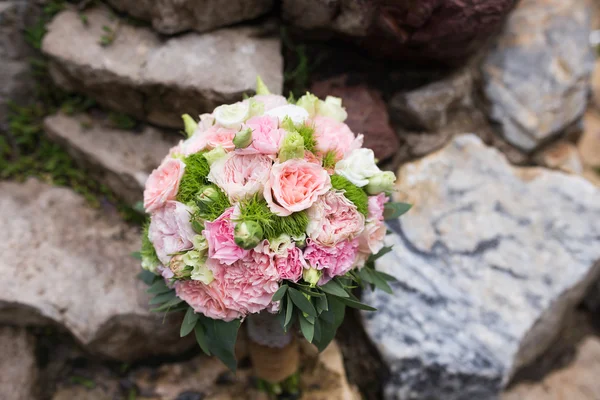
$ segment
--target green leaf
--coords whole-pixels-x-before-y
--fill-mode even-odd
[[[143,281],[146,285],[151,286],[159,277],[151,272],[146,270],[144,270],[138,274],[138,278]]]
[[[201,322],[200,322],[195,325],[194,329],[196,340],[202,350],[205,354],[209,356],[211,355],[206,338],[205,332],[205,328]]]
[[[319,298],[324,296],[324,294],[308,289],[305,288],[305,287],[298,285],[297,288],[300,291],[312,297],[316,297]]]
[[[154,282],[146,292],[152,294],[159,294],[167,292],[172,290],[171,288],[167,287],[167,286],[164,281],[165,280],[156,280],[158,281]]]
[[[373,284],[373,279],[371,276],[370,269],[367,267],[361,268],[363,269],[358,270],[358,274],[361,279],[369,283]]]
[[[228,322],[220,320],[214,320],[206,317],[202,319],[206,332],[208,347],[213,355],[220,359],[231,371],[235,372],[237,368],[237,362],[235,356],[235,345],[239,328],[241,324],[241,320],[236,320]]]
[[[183,319],[180,331],[180,337],[187,336],[194,329],[199,318],[199,315],[195,313],[192,307],[189,307]]]
[[[389,220],[398,218],[409,210],[412,206],[411,204],[399,202],[387,202],[384,207],[384,219]]]
[[[142,260],[141,254],[142,253],[138,251],[136,252],[131,253],[131,256],[136,259],[141,260]]]
[[[321,340],[321,324],[320,319],[316,319],[314,322],[314,334],[313,343],[317,342]]]
[[[332,295],[340,297],[349,297],[349,295],[345,289],[337,282],[334,280],[330,280],[329,282],[319,287],[325,292]]]
[[[176,297],[169,301],[154,309],[151,309],[151,311],[156,312],[166,311],[175,306],[183,302],[183,300],[178,297]]]
[[[368,262],[373,262],[380,258],[386,254],[392,251],[392,246],[385,246],[387,247],[383,247],[377,254],[369,256]]]
[[[385,279],[381,276],[380,276],[378,272],[373,270],[370,275],[373,277],[373,282],[376,287],[380,289],[389,294],[392,294],[393,292],[391,288]]]
[[[295,305],[303,312],[309,315],[313,316],[317,316],[316,311],[311,302],[299,291],[293,288],[289,288],[288,293],[289,291],[289,296],[292,300]]]
[[[313,324],[312,324],[300,313],[298,318],[299,320],[301,332],[309,343],[312,343],[314,338],[315,328]]]
[[[275,293],[272,298],[272,300],[273,302],[280,301],[285,295],[287,291],[288,287],[287,285],[282,285]]]
[[[288,293],[287,300],[286,315],[284,323],[284,330],[288,331],[287,330],[291,322],[294,308],[293,305],[291,297],[290,297]]]
[[[317,299],[317,308],[322,311],[326,311],[330,308],[328,308],[328,303],[326,295]]]
[[[380,271],[376,271],[381,277],[387,281],[391,281],[393,282],[398,280],[393,276],[386,273]]]
[[[338,300],[347,306],[353,308],[369,311],[376,311],[377,309],[360,302],[359,301],[348,298],[338,298]]]
[[[176,296],[175,291],[172,290],[166,293],[159,294],[152,298],[149,302],[150,305],[162,304],[172,300],[172,299],[176,298]]]

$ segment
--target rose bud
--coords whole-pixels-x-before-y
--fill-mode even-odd
[[[369,178],[368,181],[369,181],[365,188],[366,192],[371,195],[375,195],[383,192],[390,193],[393,189],[396,178],[393,172],[389,171],[385,171],[377,174]]]
[[[263,230],[260,225],[256,222],[252,221],[242,221],[235,226],[234,235],[234,239],[236,244],[240,247],[247,250],[253,249],[255,247],[263,240]]]
[[[303,278],[305,282],[309,283],[312,287],[316,286],[321,277],[321,271],[318,270],[314,268],[310,268],[308,269],[304,269],[303,274]]]
[[[172,257],[169,264],[169,269],[174,273],[174,278],[178,279],[187,278],[190,276],[191,271],[187,268],[185,263],[183,259],[183,255],[178,254]]]
[[[189,114],[185,114],[181,116],[184,122],[184,130],[188,138],[192,136],[198,127],[198,125],[194,120]]]
[[[302,137],[299,133],[295,132],[289,132],[285,137],[281,146],[279,156],[279,161],[282,162],[295,158],[300,159],[304,158],[304,141]]]
[[[208,203],[213,202],[218,200],[219,196],[219,194],[217,190],[212,186],[208,185],[203,187],[201,191],[196,195],[197,200],[203,203]]]
[[[221,146],[218,146],[204,154],[204,157],[207,161],[210,167],[212,164],[223,157],[225,157],[227,153],[226,152]]]
[[[248,147],[252,142],[252,129],[248,128],[247,129],[241,130],[237,132],[233,140],[233,144],[234,144],[236,149],[240,149]]]

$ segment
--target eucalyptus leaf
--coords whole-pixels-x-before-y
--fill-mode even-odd
[[[221,360],[231,371],[235,372],[237,368],[237,362],[235,356],[235,345],[239,328],[241,324],[241,320],[235,320],[228,322],[220,320],[216,320],[205,317],[201,319],[205,329],[208,346],[212,354]]]
[[[294,308],[291,297],[290,298],[289,293],[287,297],[286,315],[284,323],[284,329],[286,332],[288,328],[290,323],[291,323],[293,314]]]
[[[158,281],[154,282],[146,292],[152,294],[159,294],[167,292],[172,290],[171,288],[167,287],[167,286],[163,280],[156,280]]]
[[[386,273],[380,271],[376,271],[381,277],[387,281],[391,281],[393,282],[398,280],[393,276]]]
[[[172,300],[177,297],[175,293],[175,291],[168,291],[170,292],[159,294],[152,298],[149,302],[150,305],[153,305],[162,304]]]
[[[412,206],[411,204],[399,202],[387,202],[384,207],[384,219],[389,220],[398,218],[409,210]]]
[[[370,270],[368,267],[364,267],[358,271],[358,273],[361,279],[364,280],[364,281],[372,284],[373,283],[373,279],[371,276]]]
[[[195,326],[194,328],[195,336],[197,342],[204,353],[209,356],[211,355],[206,338],[204,325],[200,322],[198,322]]]
[[[298,290],[293,288],[288,289],[289,296],[295,305],[303,312],[309,315],[313,316],[317,316],[316,310],[310,301]]]
[[[280,301],[285,295],[287,291],[288,287],[287,285],[282,285],[275,293],[272,298],[272,300],[273,302]]]
[[[347,292],[338,282],[334,280],[330,280],[329,282],[319,287],[325,292],[332,295],[340,297],[349,297],[349,294]]]
[[[317,297],[319,298],[324,296],[324,294],[323,293],[315,292],[317,291],[307,289],[301,286],[298,286],[298,290],[312,297]]]
[[[159,277],[151,272],[147,270],[141,270],[143,271],[138,274],[138,278],[143,281],[146,285],[151,286]]]
[[[308,342],[312,343],[314,338],[315,329],[314,324],[310,323],[302,314],[299,314],[298,320],[299,320],[301,332]]]
[[[392,251],[392,246],[385,246],[387,247],[383,247],[377,254],[372,255],[369,257],[368,262],[373,262]]]
[[[142,260],[141,252],[140,251],[136,251],[136,252],[131,253],[131,256],[136,259],[138,260]]]
[[[314,322],[314,334],[313,343],[317,342],[321,340],[321,324],[320,319],[316,319]]]
[[[377,309],[360,302],[359,301],[348,298],[338,298],[340,302],[341,302],[347,306],[353,308],[368,311],[376,311]]]
[[[371,275],[373,278],[373,282],[378,289],[380,289],[389,294],[392,294],[393,292],[391,288],[387,282],[383,277],[381,277],[377,271],[372,271]]]
[[[192,307],[188,307],[181,326],[180,333],[180,337],[187,336],[194,329],[199,318],[199,315],[195,313]]]
[[[183,300],[177,297],[176,297],[171,300],[154,309],[150,309],[154,312],[159,312],[166,311],[175,306],[183,302]]]
[[[328,303],[326,295],[317,299],[317,308],[322,311],[327,311],[328,309]]]

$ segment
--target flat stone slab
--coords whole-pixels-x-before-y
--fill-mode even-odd
[[[502,154],[486,146],[474,135],[464,135],[456,138],[443,149],[418,161],[404,165],[399,172],[396,199],[415,204],[409,212],[389,225],[393,233],[387,237],[387,244],[395,246],[393,251],[378,261],[377,268],[397,277],[392,296],[379,291],[363,294],[363,300],[377,308],[377,312],[363,314],[367,332],[382,354],[391,371],[391,377],[385,388],[385,399],[405,399],[484,400],[497,398],[516,370],[529,363],[546,350],[559,331],[564,315],[580,302],[587,288],[597,281],[600,269],[600,190],[583,178],[540,168],[518,168],[510,166]]]
[[[61,113],[45,118],[44,123],[45,131],[49,137],[67,149],[80,165],[88,169],[97,180],[103,183],[124,200],[130,204],[142,201],[145,182],[152,170],[158,166],[162,160],[181,137],[170,135],[152,127],[146,127],[140,132],[116,129],[106,126],[106,121],[83,114],[71,116]]]
[[[12,400],[29,400],[37,398],[36,383],[38,376],[38,369],[35,356],[35,338],[22,328],[10,327],[0,327],[0,364],[0,391],[3,399]]]
[[[259,27],[239,27],[224,29],[204,34],[191,33],[165,39],[147,28],[132,26],[111,16],[105,8],[96,8],[85,12],[88,21],[85,26],[75,10],[62,11],[48,26],[48,32],[43,41],[42,50],[51,58],[50,73],[57,84],[67,90],[85,93],[106,107],[158,125],[177,128],[181,127],[181,114],[197,115],[204,112],[210,112],[219,105],[241,100],[243,93],[253,93],[257,74],[261,76],[273,93],[281,93],[283,82],[283,61],[280,51],[280,41],[278,37],[264,36]],[[106,47],[100,44],[101,37],[108,35],[114,39]]]
[[[118,216],[90,208],[82,197],[68,189],[55,187],[31,179],[24,183],[0,182],[0,255],[0,274],[4,277],[0,282],[0,322],[26,326],[31,325],[55,324],[70,332],[88,350],[99,355],[125,361],[130,361],[156,355],[177,354],[190,348],[190,341],[179,339],[179,322],[150,312],[145,291],[145,284],[136,278],[140,270],[139,261],[132,257],[131,253],[140,249],[139,230],[122,222]]]

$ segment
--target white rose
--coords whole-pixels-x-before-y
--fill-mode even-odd
[[[234,104],[226,105],[222,105],[218,107],[214,110],[214,117],[217,123],[224,127],[229,128],[239,128],[244,121],[249,117],[250,108],[250,104],[247,102],[239,102]]]
[[[284,117],[289,117],[295,125],[301,124],[310,117],[308,111],[301,107],[294,105],[289,104],[274,108],[265,112],[265,114],[270,116],[275,117],[281,122],[286,118]]]
[[[343,159],[336,164],[335,169],[336,173],[344,177],[358,187],[365,187],[369,182],[369,178],[370,178],[381,172],[375,162],[374,152],[371,149],[361,148],[352,151]]]
[[[325,101],[319,101],[317,107],[317,114],[335,119],[339,122],[342,122],[346,120],[348,115],[344,107],[342,107],[342,102],[341,98],[331,96],[327,96]]]

